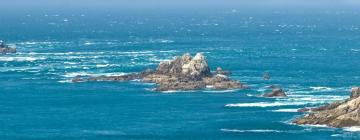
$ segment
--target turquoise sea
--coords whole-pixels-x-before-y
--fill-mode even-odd
[[[0,139],[123,139],[253,139],[257,140],[270,139],[279,140],[286,139],[317,140],[330,139],[356,139],[360,137],[360,128],[350,128],[338,129],[321,126],[299,126],[292,124],[291,120],[302,115],[296,109],[316,106],[335,101],[346,99],[349,95],[351,87],[360,85],[360,11],[355,10],[281,11],[274,10],[251,12],[244,12],[238,9],[217,9],[206,11],[171,12],[156,10],[150,12],[128,11],[104,11],[100,12],[82,11],[25,11],[14,13],[0,13],[0,39],[5,40],[9,45],[17,47],[18,54],[0,55]],[[103,82],[71,83],[70,79],[77,75],[118,75],[141,71],[147,68],[155,68],[160,61],[171,59],[186,52],[192,53],[202,52],[206,55],[212,70],[219,66],[232,72],[231,78],[239,80],[251,88],[245,90],[170,92],[155,92],[150,90],[156,85],[142,83],[138,81],[122,82]],[[262,98],[255,96],[267,91],[265,87],[273,84],[281,86],[288,94],[288,98]],[[270,81],[263,81],[262,76],[265,71],[271,75]]]

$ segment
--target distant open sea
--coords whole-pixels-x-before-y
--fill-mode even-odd
[[[16,46],[18,53],[14,54],[0,55],[0,139],[113,139],[239,139],[272,140],[355,139],[360,137],[360,128],[350,128],[338,129],[321,126],[299,126],[291,123],[292,119],[303,115],[295,111],[300,108],[316,106],[331,102],[345,99],[349,96],[351,87],[360,85],[360,11],[335,11],[299,12],[273,11],[252,13],[231,9],[206,12],[169,13],[165,12],[142,13],[120,12],[106,12],[98,13],[73,11],[63,12],[22,12],[10,14],[0,14],[0,38],[12,46]],[[219,65],[224,69],[232,71],[231,78],[239,80],[251,88],[244,90],[172,92],[155,92],[151,90],[155,85],[142,83],[138,81],[122,82],[103,82],[71,83],[70,79],[77,75],[118,75],[141,71],[147,68],[155,68],[160,61],[171,59],[186,52],[192,53],[203,52],[213,70]],[[262,98],[255,95],[266,92],[266,86],[273,84],[281,86],[288,94],[288,98]],[[268,81],[264,81],[261,76],[267,71],[272,78]]]

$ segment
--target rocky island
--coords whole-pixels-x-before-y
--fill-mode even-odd
[[[16,48],[8,47],[10,46],[6,45],[4,41],[0,40],[0,53],[4,54],[9,53],[16,53]]]
[[[263,94],[262,96],[265,97],[287,97],[287,96],[284,91],[280,88],[276,87],[271,87],[272,89],[272,91],[268,93]]]
[[[336,102],[323,106],[322,106],[315,108],[307,108],[299,110],[301,112],[308,111],[312,112],[311,113],[304,116],[305,117],[299,118],[294,120],[293,123],[302,125],[306,124],[319,125],[326,125],[332,127],[343,127],[360,126],[360,87],[353,87],[351,93],[350,98],[340,102]]]
[[[232,80],[227,76],[231,73],[218,67],[215,72],[211,72],[210,68],[207,61],[205,57],[202,53],[197,53],[193,58],[188,53],[181,56],[177,56],[174,60],[168,61],[161,61],[156,70],[148,69],[139,73],[135,73],[119,76],[110,76],[90,77],[86,77],[78,76],[72,79],[72,82],[99,81],[127,81],[131,80],[140,79],[142,82],[155,83],[157,84],[156,91],[188,90],[199,90],[207,88],[212,89],[220,90],[235,89],[240,89],[246,87],[238,81]]]

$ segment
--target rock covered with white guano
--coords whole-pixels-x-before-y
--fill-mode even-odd
[[[159,86],[155,90],[159,91],[180,90],[196,90],[208,88],[218,89],[219,90],[244,88],[243,84],[236,80],[232,80],[225,75],[211,72],[206,57],[202,53],[198,53],[193,57],[187,53],[182,56],[176,56],[173,60],[169,61],[162,61],[155,70],[147,70],[143,72],[139,73],[134,73],[126,75],[120,76],[107,76],[93,77],[83,78],[78,76],[73,79],[72,82],[93,81],[126,81],[138,79],[142,80],[144,82],[148,82],[155,83]]]

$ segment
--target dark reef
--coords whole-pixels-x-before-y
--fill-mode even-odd
[[[1,40],[0,41],[0,53],[4,54],[9,53],[16,53],[16,48],[10,47],[9,46],[5,44],[6,43]]]

